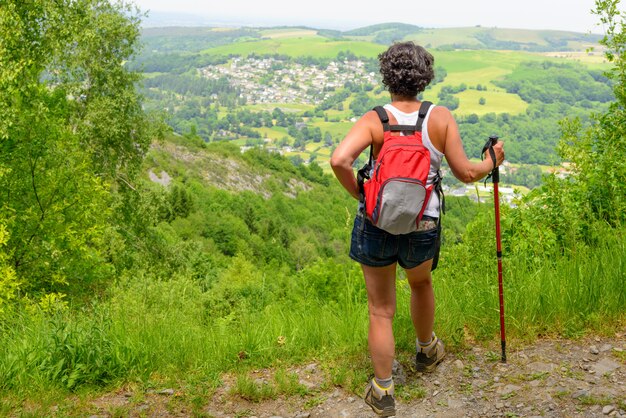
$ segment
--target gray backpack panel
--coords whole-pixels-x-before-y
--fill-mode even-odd
[[[384,185],[378,197],[379,205],[379,215],[376,221],[376,226],[392,234],[406,234],[417,230],[417,219],[422,209],[425,198],[427,193],[425,187],[420,182],[415,182],[396,180],[392,180]]]

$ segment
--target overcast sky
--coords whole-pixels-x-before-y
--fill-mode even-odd
[[[133,0],[141,9],[163,18],[162,12],[183,13],[205,18],[205,22],[219,22],[255,26],[288,25],[308,25],[320,28],[349,29],[376,23],[393,22],[402,22],[424,27],[452,27],[481,25],[487,27],[570,30],[580,32],[602,33],[602,28],[596,24],[599,19],[590,13],[595,4],[594,0],[410,0],[381,1],[345,0],[320,0],[306,1],[268,0],[262,1],[240,0],[203,1],[195,0]],[[388,10],[381,11],[380,6],[389,6]]]

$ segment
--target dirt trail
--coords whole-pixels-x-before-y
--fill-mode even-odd
[[[613,338],[590,338],[583,340],[540,340],[529,346],[509,347],[507,364],[499,363],[499,354],[480,347],[449,355],[434,373],[427,375],[411,374],[409,364],[404,367],[409,371],[400,393],[412,392],[412,399],[406,400],[399,396],[397,403],[397,417],[603,417],[626,417],[626,334],[618,334]],[[315,387],[324,377],[320,367],[314,363],[292,370],[297,373],[301,384],[312,388],[306,397],[295,396],[253,403],[229,395],[229,381],[214,394],[212,402],[201,411],[203,416],[219,418],[260,418],[377,417],[359,396],[339,388],[316,394]],[[151,416],[168,417],[196,416],[183,407],[179,409],[163,406],[174,391],[146,395],[144,403],[127,408],[129,416]],[[100,398],[94,405],[99,409],[93,417],[111,416],[106,411],[107,404],[120,401],[118,396]],[[271,378],[270,371],[258,371],[258,381]]]

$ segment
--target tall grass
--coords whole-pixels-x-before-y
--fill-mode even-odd
[[[334,362],[347,369],[355,357],[366,354],[367,312],[366,295],[359,266],[352,262],[321,261],[290,278],[292,284],[285,292],[298,292],[298,297],[282,297],[257,309],[237,309],[219,318],[214,317],[212,293],[184,275],[161,280],[139,275],[122,281],[115,286],[109,298],[86,309],[59,310],[53,313],[17,313],[4,319],[0,342],[0,388],[19,391],[58,387],[74,390],[81,387],[109,385],[131,380],[144,381],[155,375],[185,379],[191,374],[216,383],[222,372],[282,364],[286,365],[316,360]],[[626,241],[621,233],[608,237],[595,247],[582,247],[555,260],[518,257],[504,258],[506,318],[509,338],[530,339],[542,334],[579,335],[587,330],[609,330],[625,318]],[[433,275],[437,304],[436,331],[452,347],[465,344],[468,332],[473,339],[496,340],[499,323],[494,251],[487,251],[484,258],[472,260],[462,245],[445,249],[441,268]],[[397,316],[394,327],[399,350],[412,351],[414,340],[408,305],[409,291],[405,281],[400,278]]]
[[[581,245],[569,254],[559,257],[538,259],[531,256],[517,255],[503,259],[505,313],[508,333],[523,338],[531,338],[545,334],[559,334],[567,336],[578,336],[591,329],[601,331],[617,324],[626,315],[626,258],[624,236],[608,235],[595,247]],[[464,327],[481,339],[496,335],[499,328],[499,308],[495,251],[488,248],[485,257],[474,262],[474,271],[456,269],[454,262],[464,255],[453,255],[452,262],[446,265],[436,280],[435,291],[438,305],[437,318],[439,324],[448,335],[458,334]]]

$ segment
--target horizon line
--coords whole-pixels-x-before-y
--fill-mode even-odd
[[[582,34],[605,35],[600,31],[596,32],[570,29],[514,27],[502,26],[490,26],[479,24],[473,24],[449,26],[423,26],[419,24],[395,21],[362,22],[332,21],[305,22],[289,24],[279,20],[271,22],[266,19],[261,22],[253,22],[246,19],[234,19],[230,17],[211,17],[181,12],[155,11],[144,11],[146,18],[141,20],[141,28],[193,27],[242,27],[261,28],[286,27],[301,27],[318,30],[334,30],[342,32],[383,24],[389,24],[393,23],[409,25],[424,29],[480,28],[497,29],[507,29],[518,30],[541,31],[569,32]],[[148,14],[157,13],[158,17]],[[175,22],[167,22],[168,19]]]

